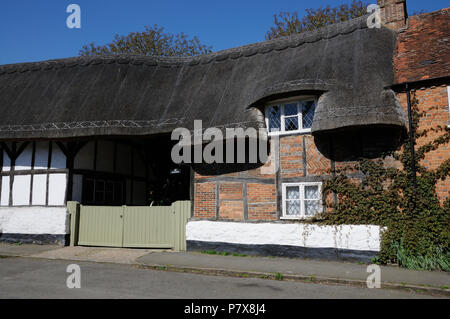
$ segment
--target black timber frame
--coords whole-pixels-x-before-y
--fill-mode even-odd
[[[146,183],[146,190],[148,186],[149,169],[147,163],[145,154],[136,143],[128,142],[110,138],[103,139],[95,137],[76,141],[70,140],[49,140],[48,153],[46,169],[35,169],[36,151],[36,146],[37,140],[29,141],[16,141],[10,142],[0,141],[0,195],[2,190],[1,178],[4,176],[10,176],[8,206],[13,206],[13,190],[14,176],[19,175],[30,175],[30,193],[28,205],[14,205],[14,207],[21,207],[42,206],[44,205],[33,205],[33,183],[35,174],[46,174],[46,193],[45,206],[52,207],[60,207],[66,205],[48,205],[49,191],[49,175],[52,173],[63,173],[67,175],[67,183],[64,204],[71,200],[73,196],[73,174],[104,176],[110,176],[113,174],[122,178],[131,180],[131,189],[134,181],[142,181]],[[97,146],[98,140],[109,140],[114,142],[114,146],[113,173],[108,173],[94,170],[76,169],[74,167],[75,158],[78,153],[85,145],[91,141],[95,141],[94,165],[95,170],[97,167]],[[123,144],[131,147],[132,152],[131,163],[131,174],[118,174],[116,168],[117,144]],[[20,170],[15,169],[17,159],[31,143],[32,148],[30,169]],[[66,157],[66,168],[59,168],[51,169],[51,163],[55,144]],[[134,158],[135,154],[140,157],[145,165],[145,177],[134,176]],[[3,171],[3,149],[10,159],[10,171]],[[146,205],[149,199],[146,196]],[[131,204],[133,194],[131,192]]]

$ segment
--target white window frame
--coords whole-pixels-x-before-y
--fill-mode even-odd
[[[305,203],[306,199],[304,198],[305,194],[304,190],[305,186],[318,186],[319,199],[319,206],[320,208],[318,213],[321,213],[323,211],[322,196],[322,182],[302,182],[298,183],[282,183],[282,215],[279,219],[305,219],[310,218],[314,216],[309,216],[305,215]],[[286,204],[287,200],[286,191],[286,187],[296,186],[300,188],[300,215],[286,215]]]
[[[283,99],[272,101],[265,105],[265,121],[269,136],[294,134],[309,133],[311,132],[311,128],[303,128],[303,120],[302,116],[303,116],[301,108],[300,102],[314,100],[315,106],[317,107],[317,96],[303,96],[301,97]],[[285,131],[285,123],[284,104],[290,104],[295,102],[297,105],[297,113],[298,123],[299,129],[297,130]],[[280,131],[272,132],[269,131],[269,114],[268,112],[269,108],[277,105],[280,109],[280,119],[281,123]],[[285,116],[288,117],[294,117],[292,116]]]

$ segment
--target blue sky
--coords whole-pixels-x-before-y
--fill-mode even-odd
[[[265,33],[273,24],[273,14],[283,11],[298,11],[301,16],[306,8],[315,8],[329,4],[334,6],[348,1],[343,0],[318,0],[310,1],[288,0],[228,0],[224,1],[208,0],[175,0],[169,1],[133,0],[3,0],[0,3],[0,64],[6,64],[76,56],[83,45],[88,43],[105,44],[111,41],[116,33],[125,35],[130,32],[143,30],[146,25],[150,26],[154,24],[164,27],[166,31],[173,33],[183,32],[190,36],[196,35],[203,44],[212,45],[214,51],[235,47],[264,40]],[[407,0],[409,12],[421,10],[433,11],[448,7],[448,0]],[[69,29],[66,25],[66,7],[73,2],[81,7],[81,29]]]

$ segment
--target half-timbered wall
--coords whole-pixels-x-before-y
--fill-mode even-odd
[[[94,176],[120,178],[125,184],[124,204],[131,205],[146,205],[147,169],[142,156],[137,148],[123,142],[96,140],[88,142],[33,141],[17,142],[0,142],[0,240],[43,243],[66,242],[69,231],[69,217],[65,206],[68,199],[82,201],[83,187],[83,181],[86,176]]]
[[[147,180],[147,168],[142,156],[137,148],[122,142],[105,140],[90,141],[76,154],[74,161],[72,199],[73,200],[82,202],[82,194],[83,176],[88,176],[92,174],[99,176],[116,176],[125,179],[125,205],[145,205],[147,200],[146,196]]]
[[[0,241],[13,241],[47,243],[64,242],[69,231],[69,219],[65,205],[68,174],[66,166],[66,157],[56,142],[47,141],[35,141],[31,142],[0,143],[0,163],[1,167],[0,178]]]
[[[66,193],[69,174],[67,166],[67,159],[61,147],[66,148],[67,144],[62,142],[39,141],[35,142],[2,143],[0,154],[1,173],[0,192],[0,206],[64,206],[68,197]],[[92,174],[101,175],[119,176],[124,179],[126,184],[125,205],[146,205],[146,184],[147,168],[142,156],[136,148],[121,142],[100,140],[86,143],[77,153],[74,159],[71,195],[71,200],[82,201],[83,176]]]
[[[55,142],[44,141],[42,142],[32,142],[2,143],[1,159],[1,187],[0,206],[64,206],[66,201],[66,191],[68,171],[66,167],[66,157],[59,147]]]

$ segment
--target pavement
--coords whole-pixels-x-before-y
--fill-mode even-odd
[[[205,254],[198,252],[180,252],[145,249],[137,249],[94,247],[65,247],[50,245],[17,245],[0,243],[0,257],[6,257],[11,256],[61,260],[72,260],[134,265],[141,268],[189,273],[247,278],[259,278],[327,284],[340,284],[367,287],[366,279],[370,274],[367,270],[368,265],[348,262],[311,260],[292,258],[245,256],[246,257],[227,255],[229,256]],[[438,271],[415,271],[393,266],[380,266],[381,288],[398,289],[442,295],[450,297],[450,273]]]
[[[25,244],[18,244],[0,243],[0,256],[18,256],[25,257],[41,253],[42,252],[49,251],[61,248],[61,246],[51,245],[47,245]]]
[[[445,299],[445,296],[419,293],[390,289],[370,289],[345,285],[314,284],[303,282],[268,280],[253,278],[242,278],[142,269],[133,265],[125,264],[43,259],[45,258],[14,258],[0,258],[0,304],[5,299],[97,299],[101,298],[116,299],[188,299],[175,304],[170,301],[159,300],[156,304],[142,303],[143,311],[154,310],[161,310],[165,317],[182,318],[190,317],[184,313],[185,306],[195,303],[218,305],[222,304],[224,308],[228,308],[228,302],[207,301],[203,302],[196,299],[231,299],[233,303],[250,299],[280,299],[284,301],[280,306],[266,304],[267,314],[272,313],[279,315],[279,311],[287,311],[285,307],[290,305],[294,310],[298,310],[298,301],[292,302],[286,300],[291,299]],[[71,274],[67,272],[67,267],[74,262],[79,266],[79,289],[69,289],[67,282]],[[34,303],[30,308],[35,313],[44,313],[49,311],[47,302],[39,309],[39,305]],[[107,308],[115,313],[127,308],[120,304],[113,303]],[[11,303],[11,310],[18,312],[23,311],[16,303]],[[100,315],[104,315],[104,307],[94,307],[94,313],[97,308]],[[211,318],[204,314],[199,318]],[[134,311],[138,304],[133,304]],[[5,307],[1,308],[5,314]],[[267,302],[262,300],[259,304]]]
[[[152,252],[152,249],[134,249],[120,248],[98,247],[91,247],[76,246],[72,247],[66,247],[57,249],[47,250],[30,256],[30,257],[61,260],[85,261],[89,261],[103,263],[130,264],[136,264],[137,259]]]

